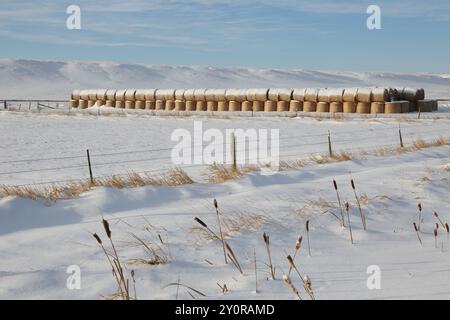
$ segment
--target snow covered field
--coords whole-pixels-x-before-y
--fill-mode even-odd
[[[0,147],[0,184],[26,184],[88,177],[84,150],[91,149],[94,175],[99,176],[132,171],[162,170],[170,167],[171,132],[177,128],[193,129],[194,121],[202,121],[205,128],[280,128],[280,159],[298,159],[328,152],[327,136],[330,129],[334,149],[356,153],[351,161],[308,166],[268,176],[255,172],[238,179],[215,185],[206,183],[202,174],[206,167],[186,167],[187,171],[198,183],[176,187],[147,187],[120,190],[104,188],[94,189],[77,198],[54,202],[10,197],[0,199],[0,298],[50,299],[97,299],[115,292],[114,281],[107,262],[91,234],[95,231],[105,240],[100,220],[102,216],[110,222],[122,261],[147,258],[146,251],[133,239],[132,232],[154,245],[162,238],[161,248],[169,260],[167,264],[155,266],[131,263],[126,268],[135,270],[137,294],[140,299],[175,299],[176,287],[162,287],[177,280],[204,293],[206,298],[229,299],[292,299],[296,298],[280,278],[289,271],[286,256],[293,253],[296,240],[301,234],[305,239],[295,261],[303,273],[310,276],[316,299],[450,299],[449,243],[445,229],[439,228],[436,249],[433,229],[438,220],[432,215],[435,210],[444,222],[450,221],[450,206],[448,202],[450,149],[447,145],[398,155],[356,157],[358,151],[399,144],[398,119],[317,120],[296,118],[226,119],[192,118],[75,116],[5,112],[0,112]],[[231,228],[228,240],[243,268],[243,276],[231,264],[224,265],[221,243],[206,240],[193,219],[196,215],[216,230],[213,198],[218,200],[222,218]],[[400,121],[405,145],[410,145],[415,138],[429,140],[441,136],[450,137],[449,119],[410,120]],[[354,244],[350,244],[348,228],[342,229],[334,214],[340,216],[332,180],[336,178],[343,202],[349,201]],[[270,235],[272,258],[276,268],[276,280],[268,280],[267,257],[262,239],[263,231]],[[66,268],[72,265],[81,267],[81,290],[68,290]],[[352,176],[355,180],[367,219],[368,231],[363,231],[350,182]],[[369,290],[367,268],[374,265],[381,269],[381,290]],[[412,226],[418,219],[417,202],[423,205],[422,247]],[[253,249],[256,249],[259,292],[255,292]],[[305,226],[307,219],[311,225],[310,235],[311,257],[308,256]],[[179,298],[191,299],[185,289],[180,289]],[[292,274],[294,285],[301,289],[299,278]],[[229,291],[223,294],[218,285],[226,285]]]

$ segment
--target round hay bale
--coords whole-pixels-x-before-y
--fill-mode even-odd
[[[205,95],[206,91],[206,89],[195,89],[194,92],[194,100],[198,101],[196,102],[202,101],[206,101]],[[206,109],[206,104],[205,107]]]
[[[127,100],[125,103],[125,109],[135,109],[135,101],[133,101]]]
[[[186,89],[184,92],[183,97],[184,95],[184,100],[187,101],[193,101],[195,100],[194,95],[194,89]]]
[[[145,92],[145,100],[148,101],[156,101],[156,96],[155,98],[156,90],[158,89],[146,89]]]
[[[292,112],[296,112],[303,111],[303,102],[295,100],[291,100],[289,104],[289,111]]]
[[[356,108],[356,113],[363,114],[370,114],[371,110],[371,103],[369,102],[358,102]]]
[[[425,90],[423,88],[419,88],[421,89],[418,89],[417,98],[417,100],[425,100]]]
[[[355,113],[356,111],[356,106],[355,102],[345,101],[347,102],[343,102],[343,112],[346,113]]]
[[[342,103],[343,101],[344,89],[329,89],[328,93],[329,97],[329,101],[330,103],[335,102]]]
[[[79,104],[79,100],[73,100],[73,99],[69,101],[69,107],[72,108],[77,108]]]
[[[107,107],[112,107],[114,108],[115,106],[115,102],[111,100],[106,100],[105,105]]]
[[[218,109],[218,103],[216,101],[212,100],[208,100],[207,103],[207,111],[217,111]],[[214,100],[214,97],[213,98]]]
[[[118,101],[123,101],[124,103],[125,99],[125,96],[126,90],[117,90],[115,94],[115,100]]]
[[[409,108],[410,106],[409,110],[410,108],[409,112],[414,112],[418,111],[417,102],[418,101],[409,101]]]
[[[371,113],[374,114],[380,114],[384,113],[385,106],[385,102],[372,102],[371,105]]]
[[[196,105],[195,101],[189,100],[190,101],[186,101],[186,105],[185,110],[188,111],[195,111],[196,109]]]
[[[303,112],[316,112],[317,107],[317,103],[313,101],[305,101],[303,104]]]
[[[293,89],[279,89],[279,99],[280,101],[291,102],[289,101],[293,100]]]
[[[271,101],[278,102],[279,100],[279,94],[281,89],[277,88],[270,88],[268,94],[268,99]]]
[[[305,95],[306,89],[304,88],[298,88],[293,90],[293,100],[299,101],[301,102],[305,101]]]
[[[329,103],[330,99],[330,93],[328,89],[320,89],[318,93],[318,99],[317,97],[318,102],[322,102]]]
[[[105,104],[105,100],[96,100],[96,106],[99,107],[106,105]]]
[[[175,103],[175,111],[182,111],[186,110],[186,102],[181,100],[176,100]]]
[[[88,101],[86,100],[80,99],[78,105],[79,108],[82,109],[86,109],[88,106]]]
[[[419,97],[419,90],[417,90],[409,88],[403,88],[401,94],[401,96],[403,100],[412,101],[417,101]]]
[[[402,100],[401,99],[400,94],[396,88],[390,88],[389,91],[389,101],[393,102],[398,101]]]
[[[175,89],[158,89],[157,91],[156,89],[155,96],[156,100],[169,101],[174,101],[175,99]]]
[[[89,100],[89,95],[90,91],[88,90],[81,90],[80,93],[80,100],[87,100],[85,101]]]
[[[135,109],[145,109],[145,101],[138,100],[136,101],[135,102]]]
[[[144,101],[145,103],[146,97],[145,99],[146,90],[142,89],[137,89],[135,93],[135,100],[138,101]]]
[[[115,101],[115,97],[116,93],[117,90],[113,89],[108,89],[106,92],[106,100],[113,101]]]
[[[372,90],[372,102],[382,102],[382,103],[390,101],[390,99],[389,90],[385,88],[375,88],[373,89]]]
[[[205,98],[205,99],[207,102],[210,101],[214,101],[214,90],[216,89],[206,89],[204,94]]]
[[[269,89],[258,89],[254,88],[256,89],[248,89],[246,92],[246,96],[248,101],[253,101],[263,102],[267,100],[268,100]]]
[[[433,107],[434,103],[432,100],[421,100],[417,101],[417,106],[419,111],[422,112],[431,112],[433,111]]]
[[[165,103],[165,109],[166,111],[170,111],[175,109],[175,101],[173,100],[167,100]]]
[[[318,102],[316,108],[316,112],[321,112],[326,113],[330,112],[330,104],[327,102]]]
[[[165,101],[160,100],[156,100],[155,106],[155,110],[165,110]]]
[[[259,112],[264,111],[264,102],[262,101],[256,100],[254,101],[253,102],[253,112]]]
[[[398,101],[393,101],[395,102],[387,102],[385,105],[385,113],[388,114],[401,113],[402,111],[402,103]]]
[[[242,101],[242,105],[241,107],[242,111],[247,111],[245,112],[252,111],[253,111],[253,105],[251,101],[244,101],[243,103]]]
[[[225,97],[227,101],[232,102],[230,101],[241,102],[246,101],[246,90],[240,89],[227,89],[226,92]]]
[[[92,107],[96,104],[96,100],[88,100],[88,108]]]
[[[196,102],[196,111],[206,111],[207,108],[206,101],[202,100]]]
[[[219,101],[218,104],[218,111],[228,111],[228,102],[226,101]]]
[[[358,94],[358,89],[356,88],[347,88],[349,89],[345,89],[343,95],[343,102],[356,102],[357,92]],[[345,110],[344,111],[345,113]]]
[[[277,104],[277,112],[285,112],[289,111],[289,102],[285,101],[278,101]]]
[[[226,89],[215,89],[213,95],[213,100],[218,102],[222,101],[226,101]]]
[[[176,89],[175,92],[175,98],[177,102],[177,100],[180,101],[185,101],[184,92],[185,94],[186,89]]]
[[[370,88],[359,88],[357,91],[356,102],[361,103],[371,103],[372,101],[372,89]],[[370,109],[369,107],[369,111],[370,113]],[[358,114],[358,111],[357,112]]]
[[[229,101],[229,111],[232,112],[241,111],[241,102],[237,101]]]
[[[305,90],[305,93],[304,100],[310,102],[318,102],[318,99],[319,89],[311,88],[309,88]]]
[[[437,100],[433,100],[432,103],[432,110],[434,111],[438,111],[438,102]]]
[[[343,108],[343,103],[341,102],[331,102],[330,105],[330,112],[333,113],[342,113],[344,111]]]
[[[107,89],[100,89],[96,90],[96,100],[105,101],[107,99],[106,92],[107,94]]]
[[[74,100],[79,100],[80,98],[80,90],[73,90],[71,94],[71,99]]]
[[[115,101],[115,108],[125,108],[125,101]]]
[[[94,102],[97,98],[97,90],[88,90],[89,101],[90,100],[94,100]]]
[[[128,101],[135,101],[135,97],[136,91],[135,89],[127,89],[125,93],[125,99]]]
[[[408,101],[400,101],[402,109],[401,113],[409,113],[410,111],[410,102]]]
[[[267,100],[264,103],[264,112],[275,112],[277,109],[277,103],[275,101]]]
[[[156,108],[156,102],[152,100],[147,100],[149,101],[145,101],[145,109],[148,110],[155,110]]]

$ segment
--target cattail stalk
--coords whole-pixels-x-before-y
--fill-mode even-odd
[[[362,210],[359,198],[357,195],[356,190],[355,184],[353,179],[351,179],[351,184],[354,194],[359,210],[362,223],[363,227],[365,231],[367,230],[366,223],[365,215],[364,214]]]
[[[294,269],[302,281],[303,282],[303,286],[308,295],[310,296],[311,300],[315,300],[314,296],[312,292],[310,281],[308,277],[303,277],[301,273],[295,264],[293,258],[290,256],[288,256],[287,259],[290,267]],[[306,279],[308,279],[309,283],[309,286],[308,283],[304,280]]]
[[[418,203],[419,217],[419,219],[417,227],[418,232],[421,232],[421,228],[422,216],[422,207],[421,203]]]
[[[294,255],[293,256],[294,261],[295,259],[295,258],[301,247],[301,244],[303,240],[303,238],[301,235],[296,242]],[[292,267],[290,266],[288,274],[288,276],[290,276],[292,269]]]
[[[221,226],[219,213],[217,200],[215,198],[214,201],[214,205],[216,212],[217,219],[220,236],[220,237],[222,244],[224,257],[225,263],[226,264],[228,263],[227,259],[225,246],[223,233],[222,230]]]
[[[299,300],[303,300],[299,293],[300,292],[296,289],[288,275],[284,275],[283,278],[284,283],[288,286],[291,290],[299,299]]]
[[[309,222],[311,221],[307,220],[305,226],[307,234],[307,235],[308,251],[310,257],[311,255],[310,241],[309,232]]]
[[[438,220],[440,224],[444,229],[446,228],[444,223],[443,222],[440,218],[437,212],[434,212],[434,215]]]
[[[447,240],[449,240],[450,231],[448,223],[445,223],[445,227],[447,234]]]
[[[347,216],[349,228],[350,239],[352,244],[354,244],[352,232],[350,217],[349,203],[347,203],[349,202],[345,203],[345,205]]]
[[[345,220],[343,211],[342,206],[340,195],[338,189],[337,183],[333,178],[333,185],[336,192],[338,202],[340,210],[341,216],[341,223],[342,227],[345,227]]]
[[[269,262],[270,273],[271,273],[272,280],[275,280],[275,271],[272,262],[270,250],[270,240],[269,235],[267,235],[264,231],[263,236],[263,238],[268,256]]]
[[[419,229],[416,223],[414,221],[413,226],[415,230],[418,238],[418,239],[420,243],[420,245],[422,245],[422,241],[420,235]]]
[[[437,249],[438,235],[438,228],[434,228],[435,245],[436,250]]]

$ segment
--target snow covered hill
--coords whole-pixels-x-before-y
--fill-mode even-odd
[[[106,62],[68,62],[0,59],[0,99],[66,99],[73,89],[99,87],[122,88],[137,87],[135,88],[204,87],[208,88],[215,87],[327,87],[362,86],[375,86],[422,87],[426,89],[428,98],[450,98],[450,78],[448,74],[435,74],[427,73],[415,74],[383,72],[347,72],[263,69],[232,67],[189,66],[147,65]]]

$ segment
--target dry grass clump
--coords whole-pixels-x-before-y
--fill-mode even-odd
[[[150,241],[146,241],[139,237],[135,234],[132,234],[132,237],[137,241],[137,245],[141,245],[148,256],[149,257],[143,258],[139,258],[127,260],[129,264],[141,264],[154,266],[155,265],[161,265],[166,264],[170,262],[169,256],[162,247],[163,243],[159,244]]]
[[[236,168],[232,166],[227,166],[227,165],[215,163],[207,167],[207,173],[206,175],[210,183],[222,183],[229,180],[233,180],[239,178],[245,174],[256,171],[259,169],[255,166],[248,166],[244,167]]]
[[[8,186],[4,185],[0,186],[0,198],[11,196],[21,197],[34,200],[43,199],[47,200],[54,201],[61,199],[68,199],[78,197],[80,194],[89,190],[93,187],[89,180],[84,180],[86,181],[73,182],[63,185],[59,184],[55,184],[48,186]]]
[[[308,164],[304,161],[300,160],[295,160],[291,161],[280,161],[279,169],[282,170],[296,169],[300,169],[306,166]]]
[[[322,164],[333,163],[337,162],[348,161],[352,159],[352,155],[348,152],[344,151],[338,151],[340,152],[333,153],[333,155],[332,156],[328,155],[313,155],[309,157],[309,161],[313,163],[314,164]]]

